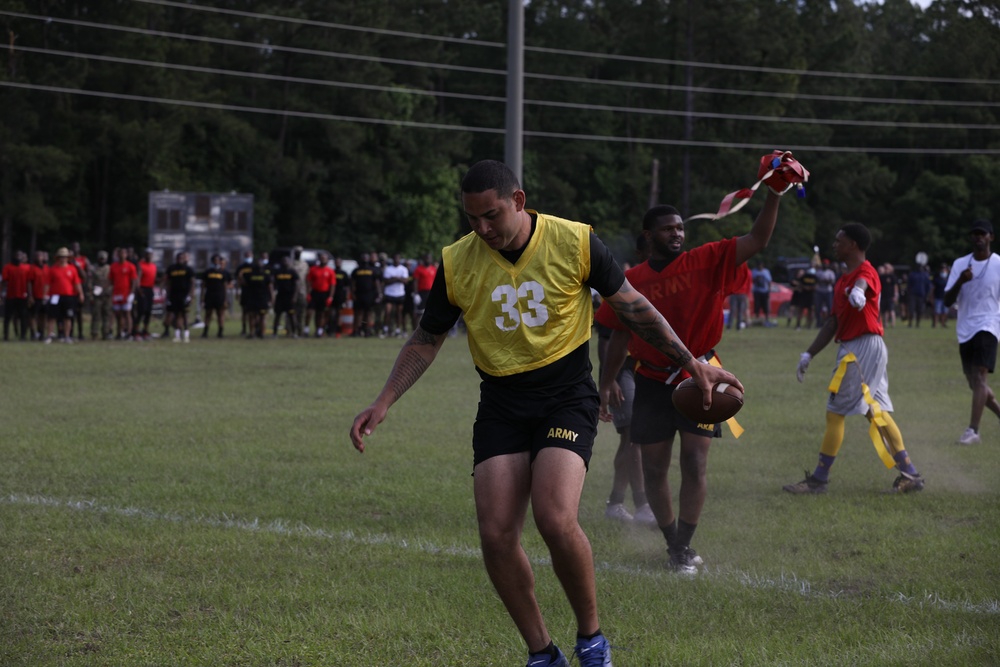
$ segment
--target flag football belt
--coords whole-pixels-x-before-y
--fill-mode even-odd
[[[762,184],[766,184],[777,195],[782,195],[794,187],[799,198],[805,197],[804,183],[808,181],[809,173],[792,155],[790,151],[775,150],[772,154],[762,157],[758,175],[758,181],[753,185],[728,194],[723,199],[717,212],[700,214],[689,217],[684,222],[700,219],[717,220],[736,212],[745,206],[753,195]]]
[[[645,361],[639,360],[641,365],[658,372],[670,372],[671,374],[664,383],[670,385],[683,368],[669,367],[664,368],[656,366]],[[697,361],[721,368],[723,368],[714,350],[711,350],[697,359]],[[735,439],[739,439],[745,430],[738,422],[734,416],[725,421]]]
[[[668,373],[669,375],[664,384],[672,384],[675,379],[684,369],[680,367],[660,367],[643,360],[639,360],[640,365],[659,373]],[[711,350],[698,358],[695,360],[702,363],[711,363],[711,360],[715,358],[715,351]]]
[[[870,422],[869,434],[879,458],[887,469],[894,468],[896,464],[888,443],[880,430],[888,426],[885,416],[880,404],[873,397],[868,386],[862,378],[861,387],[865,401],[870,408],[872,415]],[[846,373],[848,364],[853,363],[858,364],[857,359],[854,353],[848,353],[840,361],[828,388],[832,394],[837,394]]]

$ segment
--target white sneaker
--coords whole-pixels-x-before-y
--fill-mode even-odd
[[[633,521],[633,517],[628,511],[622,503],[608,503],[605,512],[605,518],[626,523]]]
[[[967,428],[960,438],[957,440],[957,444],[962,445],[971,445],[980,444],[981,438],[977,432],[971,428]]]
[[[634,522],[640,524],[651,527],[656,527],[658,524],[649,504],[647,503],[637,508],[633,518]]]
[[[185,343],[189,343],[190,339],[190,331],[188,330],[184,330],[183,335],[183,342]]]

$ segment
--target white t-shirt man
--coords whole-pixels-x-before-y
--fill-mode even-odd
[[[987,331],[1000,341],[1000,255],[993,253],[985,260],[975,260],[971,253],[957,259],[952,266],[945,289],[946,293],[956,284],[962,272],[971,268],[973,278],[962,286],[956,302],[958,309],[956,331],[959,344],[967,342],[979,331]]]
[[[397,265],[393,264],[386,266],[383,270],[383,280],[385,284],[384,291],[384,296],[395,298],[401,298],[405,296],[405,281],[410,276],[407,267],[401,264]],[[398,278],[404,282],[388,282],[392,278]]]

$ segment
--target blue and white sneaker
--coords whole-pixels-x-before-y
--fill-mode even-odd
[[[612,667],[610,644],[602,633],[590,639],[578,639],[575,648],[574,653],[579,661],[580,667]]]
[[[548,653],[536,654],[530,654],[526,667],[570,667],[568,660],[562,652],[556,646],[557,656],[553,659]]]

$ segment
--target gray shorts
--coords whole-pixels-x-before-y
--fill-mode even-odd
[[[623,395],[623,399],[620,406],[612,409],[614,427],[619,434],[631,424],[635,391],[634,361],[629,357],[623,366],[616,379]]]
[[[840,344],[837,357],[837,368],[842,358],[853,352],[858,362],[848,364],[838,392],[830,394],[827,405],[827,411],[846,416],[867,414],[869,407],[865,400],[861,385],[863,381],[867,385],[872,396],[879,404],[883,411],[892,412],[893,406],[888,391],[888,377],[887,373],[888,355],[886,346],[882,337],[874,334],[867,334]]]

